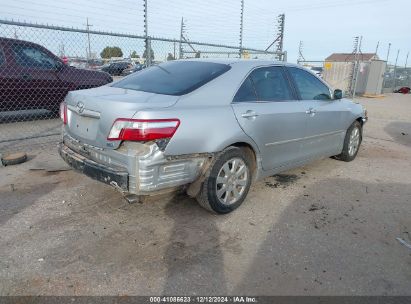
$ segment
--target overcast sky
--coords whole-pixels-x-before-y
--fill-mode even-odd
[[[298,44],[301,39],[304,43],[303,54],[306,60],[322,60],[333,52],[352,52],[353,37],[363,35],[362,52],[374,52],[378,41],[380,42],[378,53],[381,58],[386,59],[388,43],[392,43],[390,61],[394,61],[398,49],[400,49],[399,64],[404,65],[406,53],[411,49],[411,0],[289,0],[285,1],[273,0],[245,0],[243,46],[264,49],[275,39],[277,14],[286,13],[284,49],[288,51],[288,61],[295,62],[298,56]],[[57,25],[85,28],[86,18],[88,17],[93,30],[105,30],[143,35],[143,0],[41,0],[0,0],[0,18]],[[193,41],[238,45],[241,0],[173,0],[148,0],[149,35],[161,37],[179,38],[181,16],[185,19],[187,32],[186,36]],[[70,38],[64,43],[68,49],[70,43],[80,43],[74,38]],[[57,47],[52,47],[49,43],[61,44],[63,37],[47,43],[55,51]],[[100,44],[93,40],[95,52],[100,52]],[[27,39],[27,33],[19,35]],[[168,46],[163,52],[170,51]],[[0,27],[0,35],[4,35]],[[29,39],[35,40],[36,36]]]

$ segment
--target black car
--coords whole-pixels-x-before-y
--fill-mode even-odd
[[[102,71],[106,72],[113,76],[120,76],[124,70],[132,67],[132,64],[129,62],[113,62],[102,67],[101,70]]]
[[[147,67],[143,64],[137,64],[133,66],[124,70],[123,69],[122,75],[125,76],[129,75],[136,72],[140,71],[145,68]]]

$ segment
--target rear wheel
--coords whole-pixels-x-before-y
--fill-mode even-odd
[[[357,154],[362,141],[362,128],[361,124],[357,121],[355,121],[348,129],[344,140],[344,144],[342,152],[340,155],[336,156],[337,159],[348,162],[354,160]]]
[[[216,156],[206,176],[200,192],[196,198],[200,205],[210,211],[221,214],[229,213],[239,207],[243,202],[250,188],[252,177],[250,169],[250,161],[246,153],[241,148],[235,147],[229,147]]]

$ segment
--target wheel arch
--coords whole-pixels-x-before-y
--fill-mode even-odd
[[[252,178],[255,179],[257,175],[259,167],[259,153],[256,147],[255,148],[252,144],[242,141],[238,141],[240,142],[235,142],[231,144],[224,148],[233,147],[237,147],[243,149],[251,161],[251,166]]]
[[[362,128],[364,124],[363,118],[361,117],[359,117],[355,119],[356,122],[357,120],[360,124]]]

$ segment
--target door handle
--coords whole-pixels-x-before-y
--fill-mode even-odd
[[[305,113],[311,115],[311,114],[315,114],[316,112],[317,111],[313,108],[309,108],[309,109],[305,111]]]
[[[257,114],[257,113],[251,110],[249,110],[244,113],[240,115],[244,118],[255,118],[260,115]]]

